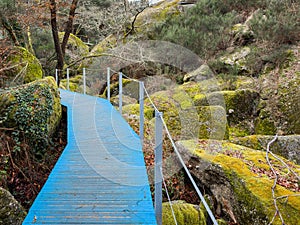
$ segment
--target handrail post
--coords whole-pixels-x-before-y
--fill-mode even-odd
[[[107,71],[107,100],[110,101],[110,69],[108,66]]]
[[[157,223],[158,225],[162,225],[162,143],[163,139],[162,136],[163,127],[162,116],[163,116],[162,112],[155,111],[155,116],[155,173],[154,171],[155,179],[155,211]]]
[[[69,68],[67,68],[67,90],[70,90],[70,85],[69,78],[70,80],[69,75]]]
[[[139,97],[140,113],[140,124],[139,128],[140,134],[140,138],[142,146],[143,146],[144,132],[144,82],[140,81],[139,82]]]
[[[119,72],[119,111],[121,115],[122,113],[122,72]]]
[[[58,69],[55,69],[55,79],[57,86],[58,84]]]
[[[86,94],[86,68],[83,68],[83,94]]]

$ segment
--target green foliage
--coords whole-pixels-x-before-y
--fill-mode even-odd
[[[228,7],[221,4],[217,0],[212,1],[202,0],[193,8],[180,16],[170,18],[163,24],[157,25],[156,31],[158,34],[156,38],[161,39],[179,44],[192,50],[199,55],[203,57],[208,58],[217,52],[218,50],[227,48],[231,38],[227,28],[232,26],[236,21],[236,12],[231,12]]]
[[[251,27],[255,34],[257,39],[261,41],[266,41],[271,42],[275,45],[288,44],[293,44],[297,43],[300,39],[300,24],[299,17],[300,19],[299,1],[289,0],[277,1],[279,0],[271,0],[265,10],[260,10],[254,17],[254,19],[250,21]]]
[[[14,115],[17,122],[18,128],[19,130],[14,132],[14,138],[17,144],[15,150],[19,151],[20,149],[18,143],[20,143],[20,134],[22,133],[29,143],[29,145],[33,146],[37,154],[43,152],[39,151],[48,144],[47,136],[48,130],[47,121],[52,112],[53,99],[49,88],[43,85],[35,84],[26,89],[22,89],[14,93],[16,99],[14,103],[20,106],[16,110]],[[9,111],[15,107],[13,103],[10,107]]]

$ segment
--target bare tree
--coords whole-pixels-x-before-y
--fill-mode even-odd
[[[65,31],[62,43],[60,43],[58,32],[59,31],[58,27],[57,16],[57,5],[56,0],[49,0],[50,2],[51,22],[52,33],[54,42],[57,59],[57,63],[58,75],[59,82],[62,78],[62,72],[64,65],[64,59],[67,43],[70,35],[73,29],[73,24],[75,16],[75,13],[79,0],[72,0],[72,1],[69,12],[69,17],[64,31]]]

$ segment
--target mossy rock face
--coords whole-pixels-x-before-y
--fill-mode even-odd
[[[246,62],[246,57],[251,53],[251,49],[247,46],[240,49],[237,49],[234,53],[224,56],[220,58],[220,61],[226,65],[232,67],[233,71],[237,71],[240,74],[247,74],[250,72],[251,72],[248,67],[247,69]]]
[[[163,91],[157,92],[150,96],[153,102],[159,111],[163,113],[163,117],[167,126],[173,137],[184,139],[188,139],[198,137],[199,129],[199,119],[196,107],[194,107],[192,99],[185,92],[178,89],[173,89],[175,90]],[[145,103],[148,107],[152,107],[151,103],[150,103],[149,99],[145,99]]]
[[[187,82],[179,86],[178,89],[187,93],[192,99],[197,95],[202,95],[213,92],[220,91],[221,91],[220,86],[217,80],[215,79],[208,79],[197,82],[192,82],[194,81]]]
[[[230,221],[239,224],[269,224],[273,217],[276,211],[273,200],[272,193],[273,180],[270,168],[265,159],[265,152],[255,150],[242,146],[222,141],[202,140],[196,141],[183,141],[177,142],[177,146],[189,168],[198,183],[207,193],[211,193],[211,197],[215,202],[215,214],[224,213]],[[294,180],[293,175],[286,175],[287,169],[281,168],[282,164],[273,157],[270,158],[281,177],[288,180],[288,182],[294,182],[294,186],[286,187],[284,182],[276,185],[275,194],[277,197],[284,196],[289,196],[288,198],[278,199],[277,204],[280,211],[286,224],[299,224],[300,220],[299,216],[300,208],[299,188]],[[300,166],[282,158],[296,173],[300,174]],[[272,224],[283,224],[277,216]]]
[[[161,92],[157,92],[150,96],[153,102],[156,106],[159,111],[163,113],[163,117],[172,135],[179,136],[181,133],[181,128],[180,113],[179,115],[180,108],[177,104],[177,103],[172,97],[173,94],[172,91],[159,91]],[[145,100],[145,105],[151,108],[151,104],[148,99]]]
[[[13,225],[11,224],[17,225],[21,225],[23,221],[26,216],[26,212],[23,208],[8,191],[0,187],[0,224],[5,225]]]
[[[122,106],[132,105],[138,102],[137,101],[137,100],[126,95],[122,95]],[[110,99],[111,104],[115,106],[119,106],[119,95],[115,96]],[[128,109],[126,106],[125,109]]]
[[[298,135],[289,135],[287,136],[278,136],[277,140],[274,142],[270,150],[274,153],[282,156],[288,159],[297,163],[298,164],[300,164],[300,136]],[[252,135],[250,136],[249,136],[234,138],[231,141],[234,143],[241,145],[246,146],[253,149],[260,150],[265,150],[267,149],[267,145],[274,137],[275,136],[261,135]]]
[[[93,47],[93,48],[90,53],[93,55],[97,54],[101,54],[103,53],[109,49],[115,48],[117,44],[117,40],[115,36],[114,35],[110,35],[107,37],[99,43]]]
[[[229,91],[221,91],[204,94],[195,95],[194,100],[195,105],[198,106],[217,105],[221,106],[225,108],[228,115],[228,121],[234,124],[246,119],[252,116],[256,111],[259,101],[259,95],[256,91],[249,89],[241,89],[243,90]]]
[[[183,201],[174,201],[173,200],[172,205],[176,219],[178,225],[206,225],[206,219],[204,214],[200,207],[196,205],[189,204]],[[163,203],[163,205],[162,212],[163,210],[162,219],[162,224],[165,225],[172,225],[174,224],[174,220],[171,209],[170,205],[167,201],[166,203]]]
[[[151,33],[155,23],[160,23],[166,20],[169,15],[176,15],[180,13],[178,8],[178,4],[179,0],[172,0],[170,1],[163,1],[153,6],[147,8],[141,13],[140,13],[136,19],[135,25],[136,29],[134,30],[138,33],[145,33],[145,30],[151,37]]]
[[[197,107],[199,118],[200,127],[199,128],[199,136],[197,136],[201,139],[217,139],[221,140],[224,139],[228,139],[228,128],[227,121],[226,112],[224,108],[220,106],[203,106],[201,107]]]
[[[202,64],[197,70],[193,71],[192,72],[185,75],[183,79],[184,82],[192,81],[197,82],[201,81],[206,80],[213,77],[213,73],[212,71],[207,64]]]
[[[69,90],[75,92],[82,92],[82,88],[81,87],[83,84],[83,77],[82,75],[78,75],[74,77],[71,77],[69,80]],[[67,79],[62,79],[59,86],[63,89],[66,90],[68,89]]]
[[[126,105],[122,108],[123,112],[123,114],[127,114],[129,116],[135,115],[135,116],[139,117],[140,113],[140,105],[138,104],[129,104],[127,105]],[[144,115],[145,119],[150,120],[154,117],[154,109],[150,107],[146,106],[144,106]]]
[[[62,115],[59,92],[55,81],[53,77],[46,77],[46,78],[24,85],[13,88],[4,92],[0,93],[0,101],[1,105],[0,114],[0,126],[11,128],[15,128],[17,131],[24,132],[25,136],[32,137],[32,139],[37,138],[37,140],[47,139],[47,137],[51,136],[56,129]]]
[[[299,90],[300,82],[300,75],[299,52],[297,58],[292,62],[290,66],[284,69],[280,70],[275,70],[263,75],[260,79],[261,87],[261,95],[264,104],[260,108],[259,120],[257,122],[256,127],[257,125],[258,134],[274,134],[274,132],[264,132],[264,130],[269,130],[274,131],[276,126],[276,131],[285,135],[300,134],[300,119],[299,115],[300,107],[300,88]]]
[[[73,61],[77,60],[85,56],[89,53],[89,48],[81,39],[77,37],[74,34],[70,34],[67,45],[66,49],[65,58],[66,59],[65,62],[67,64]],[[64,32],[59,32],[59,37],[61,41],[63,40]]]
[[[13,52],[15,53],[11,55],[10,56],[8,60],[14,67],[10,70],[5,73],[5,76],[7,76],[7,78],[5,82],[7,87],[8,86],[13,86],[28,83],[42,78],[43,76],[43,72],[42,67],[38,59],[26,49],[21,47],[15,47],[15,48]]]

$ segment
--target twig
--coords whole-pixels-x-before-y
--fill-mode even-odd
[[[13,168],[15,168],[23,175],[25,179],[29,182],[31,181],[24,173],[14,162],[12,157],[10,148],[8,142],[6,142],[7,148],[9,153],[9,157],[11,161]]]
[[[274,138],[267,144],[266,156],[266,160],[269,166],[275,177],[273,185],[271,189],[272,190],[272,194],[274,205],[276,210],[272,219],[269,224],[269,225],[273,223],[277,215],[279,216],[281,221],[283,225],[285,224],[282,216],[277,204],[277,199],[275,195],[275,191],[278,178],[278,176],[273,166],[270,161],[269,156],[269,154],[271,154],[270,148],[271,144],[273,144],[277,139],[278,135],[276,134]]]

